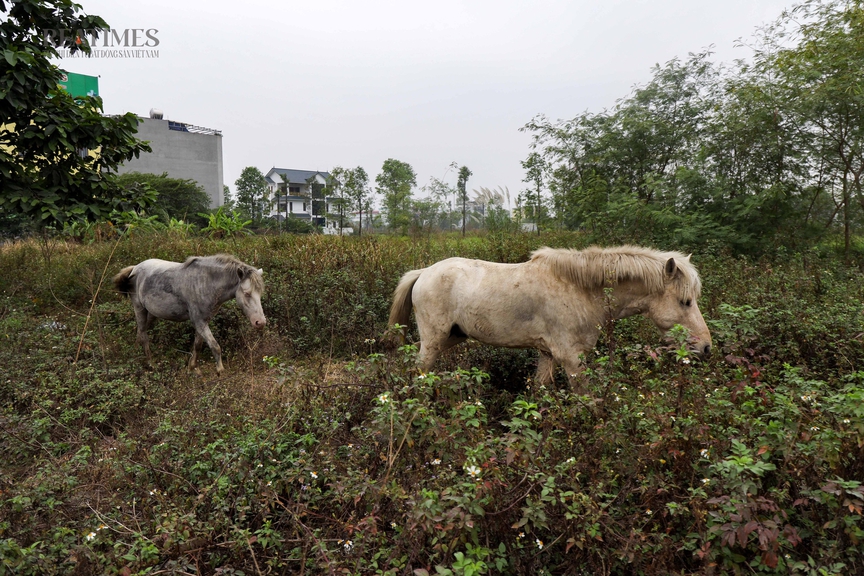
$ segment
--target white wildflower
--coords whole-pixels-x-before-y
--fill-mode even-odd
[[[682,359],[682,363],[685,364],[690,364],[690,359],[686,357]]]
[[[538,548],[542,550],[544,545],[544,543],[539,539],[535,539],[535,542]]]
[[[466,472],[470,475],[475,478],[479,476],[481,472],[480,468],[474,465],[470,465],[465,468]]]
[[[386,394],[383,394],[379,395],[378,399],[381,404],[385,404],[389,402],[390,399],[388,394],[384,393]]]
[[[90,532],[90,533],[85,536],[87,537],[85,537],[87,541],[91,541],[96,538],[96,533],[94,532]]]
[[[441,460],[438,458],[435,459],[431,461],[431,463],[433,466],[437,466],[441,464]]]
[[[317,473],[313,471],[314,472],[310,472],[310,477],[311,475],[312,479],[316,479],[318,478],[318,474]]]

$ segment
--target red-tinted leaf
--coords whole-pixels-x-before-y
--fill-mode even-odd
[[[767,566],[772,569],[776,568],[778,561],[777,555],[772,551],[768,551],[763,553],[762,558],[763,563]]]

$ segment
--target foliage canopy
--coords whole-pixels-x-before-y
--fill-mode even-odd
[[[71,220],[96,220],[104,218],[114,210],[125,210],[145,206],[151,198],[144,195],[124,194],[112,174],[119,164],[149,150],[148,146],[135,138],[138,120],[132,113],[111,117],[103,116],[101,98],[93,96],[74,98],[58,87],[63,73],[49,58],[58,56],[54,45],[45,41],[44,34],[49,30],[92,30],[98,32],[109,27],[100,17],[81,14],[81,6],[68,0],[0,0],[0,9],[5,14],[0,26],[0,196],[0,214],[6,218],[35,222],[37,226],[60,225]],[[86,36],[78,44],[74,36],[66,36],[58,41],[72,52],[91,53]]]

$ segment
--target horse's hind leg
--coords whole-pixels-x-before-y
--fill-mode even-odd
[[[151,327],[155,317],[151,314],[140,304],[136,302],[133,305],[136,318],[137,331],[136,340],[142,346],[145,356],[145,365],[149,367],[152,358],[147,331]]]
[[[200,334],[196,331],[192,350],[190,359],[186,369],[189,371],[195,371],[196,373],[200,373],[197,369],[197,360],[198,354],[204,341]]]

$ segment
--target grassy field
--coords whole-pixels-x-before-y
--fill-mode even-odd
[[[468,343],[445,356],[432,374],[413,370],[414,347],[382,346],[391,291],[402,273],[454,255],[518,263],[540,245],[581,247],[580,235],[401,238],[381,237],[259,236],[223,241],[163,233],[94,244],[26,241],[0,247],[0,574],[742,574],[765,573],[819,575],[864,574],[864,286],[860,269],[846,267],[828,251],[786,254],[754,262],[719,253],[694,254],[704,285],[700,306],[711,328],[717,352],[707,361],[682,362],[676,337],[664,338],[642,317],[618,322],[588,359],[587,396],[573,394],[562,379],[548,389],[530,383],[537,355]],[[193,336],[189,323],[158,323],[150,333],[155,366],[144,370],[130,303],[115,293],[109,279],[122,267],[153,257],[175,260],[227,251],[265,270],[267,330],[255,332],[234,304],[226,305],[210,325],[225,354],[226,370],[220,378],[206,349],[200,378],[184,371]]]

